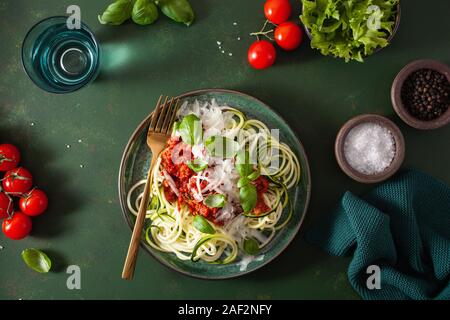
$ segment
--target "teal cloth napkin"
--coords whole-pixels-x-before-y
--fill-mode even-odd
[[[345,193],[336,210],[323,221],[314,226],[306,233],[305,240],[310,243],[318,245],[331,254],[336,256],[353,255],[348,270],[348,279],[355,290],[365,299],[383,300],[388,299],[450,299],[450,188],[445,184],[417,171],[408,171],[401,174],[376,188],[362,199],[349,192]],[[369,289],[366,283],[373,270],[369,274],[366,268],[371,265],[379,265],[381,278],[381,289]]]

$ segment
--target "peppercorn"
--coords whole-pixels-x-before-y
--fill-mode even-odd
[[[429,121],[437,119],[447,111],[450,105],[450,84],[446,76],[434,70],[428,69],[420,69],[411,74],[405,81],[401,91],[401,95],[402,101],[409,113],[420,120]]]

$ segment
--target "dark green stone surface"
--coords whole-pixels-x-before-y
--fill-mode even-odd
[[[101,42],[104,52],[102,73],[93,85],[69,95],[48,94],[35,87],[22,70],[20,59],[21,42],[27,31],[35,22],[48,16],[64,14],[71,1],[62,0],[28,1],[23,0],[11,1],[1,0],[0,5],[0,141],[16,143],[22,151],[23,164],[34,173],[37,184],[48,192],[51,204],[48,213],[34,220],[33,236],[15,243],[0,235],[0,270],[0,298],[11,299],[172,298],[330,298],[349,299],[358,298],[346,279],[347,259],[331,257],[301,241],[302,230],[292,245],[277,259],[262,269],[242,278],[214,282],[189,278],[169,270],[144,252],[140,252],[134,281],[128,282],[119,279],[130,235],[119,208],[116,182],[119,163],[125,144],[137,125],[151,110],[160,93],[173,95],[199,88],[212,87],[240,90],[261,99],[279,112],[291,125],[305,145],[312,169],[312,200],[305,227],[329,212],[346,189],[359,193],[371,188],[351,181],[339,169],[333,155],[334,138],[339,128],[348,118],[361,113],[374,112],[389,116],[400,125],[406,140],[406,167],[415,167],[450,183],[449,126],[429,133],[407,127],[394,114],[390,100],[390,87],[395,74],[407,63],[418,58],[433,58],[450,64],[450,22],[447,16],[450,7],[447,1],[431,0],[425,5],[419,0],[402,1],[402,22],[391,46],[368,59],[364,64],[344,62],[321,56],[306,44],[293,53],[280,52],[276,66],[262,72],[249,69],[245,54],[251,41],[247,33],[257,30],[263,22],[262,1],[241,1],[191,0],[198,19],[190,28],[176,24],[162,17],[155,25],[144,27],[128,24],[118,27],[101,26],[96,18],[109,1],[75,1],[81,6],[82,18],[93,30]],[[39,274],[28,269],[21,259],[20,252],[29,246],[43,249],[54,259],[54,273]],[[81,266],[81,290],[67,290],[65,267],[72,264]],[[223,49],[234,55],[221,54],[215,41],[221,41]],[[300,5],[296,1],[294,12],[299,13]]]

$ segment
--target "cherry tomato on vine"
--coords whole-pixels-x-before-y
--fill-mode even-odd
[[[291,6],[288,0],[267,0],[264,6],[264,12],[267,19],[271,22],[275,24],[280,24],[288,20],[291,14]]]
[[[0,219],[3,219],[8,217],[10,212],[11,213],[12,213],[13,207],[12,199],[2,192],[0,192]]]
[[[293,50],[297,48],[301,44],[303,37],[303,32],[301,28],[296,23],[292,22],[284,22],[276,27],[274,33],[274,37],[276,42],[282,49],[287,50]]]
[[[248,60],[251,66],[256,69],[264,69],[270,67],[275,62],[276,56],[276,52],[274,47],[272,43],[266,40],[260,40],[253,43],[250,47],[248,51]]]
[[[12,194],[17,196],[21,196],[24,193],[28,192],[31,188],[33,184],[33,179],[31,174],[26,168],[20,167],[7,171],[2,182],[3,187],[4,191]]]
[[[2,230],[5,235],[9,238],[15,240],[19,240],[24,238],[30,234],[32,227],[32,221],[28,216],[21,212],[14,212],[12,217],[5,219],[2,224]]]
[[[18,149],[13,145],[9,144],[0,144],[0,171],[7,171],[16,168],[20,160],[20,153]]]
[[[48,199],[45,193],[41,190],[37,189],[34,189],[20,198],[19,204],[20,210],[24,213],[29,216],[37,216],[43,213],[47,209],[48,203]]]

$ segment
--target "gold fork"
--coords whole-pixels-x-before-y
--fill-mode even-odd
[[[174,101],[174,97],[170,99],[166,96],[162,104],[163,96],[160,96],[155,109],[152,115],[147,135],[147,144],[152,153],[152,158],[143,195],[134,227],[127,254],[122,273],[122,278],[127,280],[133,277],[142,231],[148,205],[152,181],[152,170],[160,154],[163,150],[167,141],[170,137],[173,124],[175,120],[177,111],[179,104],[179,98]]]

